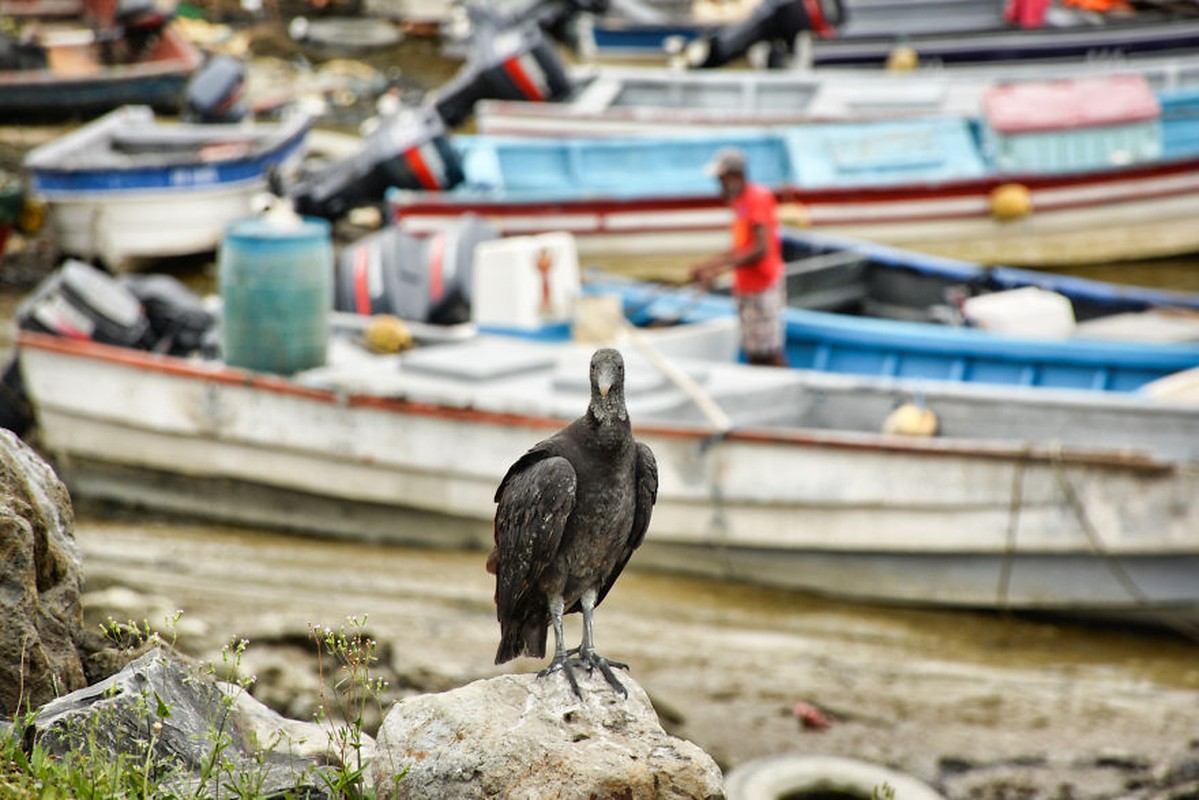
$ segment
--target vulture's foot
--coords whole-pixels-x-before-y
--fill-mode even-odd
[[[610,686],[623,696],[627,697],[627,690],[614,674],[612,668],[628,670],[628,664],[609,660],[600,655],[593,650],[582,650],[577,657],[577,661],[586,666],[589,670],[598,669]]]
[[[538,678],[542,678],[559,671],[563,672],[567,679],[575,696],[582,701],[582,695],[577,680],[572,672],[570,667],[572,663],[577,663],[580,659],[569,654],[562,654],[554,657],[550,664],[544,669],[538,673]]]
[[[613,668],[628,670],[627,664],[606,659],[593,651],[583,653],[577,647],[560,656],[556,656],[547,667],[537,674],[539,678],[561,671],[566,677],[575,696],[582,700],[581,690],[571,668],[576,666],[585,667],[588,671],[599,670],[609,685],[622,696],[627,697],[627,690],[612,671]]]

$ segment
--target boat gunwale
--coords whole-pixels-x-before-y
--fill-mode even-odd
[[[1130,470],[1153,475],[1173,474],[1188,465],[1158,459],[1142,451],[1062,446],[1030,442],[1011,443],[999,440],[948,440],[814,429],[734,428],[722,432],[709,426],[656,422],[633,425],[638,435],[696,442],[704,446],[730,441],[751,444],[807,445],[849,451],[879,451],[939,458],[973,457],[1030,464],[1070,465]],[[556,430],[564,423],[562,417],[485,410],[468,406],[458,407],[408,399],[303,386],[285,377],[255,372],[210,361],[199,362],[178,357],[19,329],[16,342],[18,352],[28,349],[118,365],[124,368],[265,391],[331,405],[370,409],[388,413],[407,413],[474,423]]]
[[[269,164],[286,159],[305,146],[305,139],[312,125],[311,118],[300,115],[262,130],[256,139],[249,137],[251,130],[238,125],[227,126],[231,134],[236,133],[251,144],[249,151],[223,154],[204,160],[183,156],[152,164],[62,164],[64,158],[111,138],[114,133],[131,121],[135,130],[153,131],[159,126],[149,107],[137,105],[123,107],[64,137],[34,149],[26,157],[23,163],[38,194],[48,198],[172,191],[193,191],[198,188],[247,184],[262,180],[261,174],[244,177],[199,181],[180,181],[177,175],[213,171],[238,171],[260,167],[259,173]],[[150,178],[160,174],[167,176],[166,181],[155,181],[142,186],[125,185],[132,179]],[[116,185],[100,177],[114,174],[124,176]],[[209,126],[215,136],[223,126]]]
[[[1084,187],[1088,188],[1199,173],[1198,155],[1098,170],[1050,174],[1018,173],[998,173],[979,177],[915,183],[905,185],[804,188],[789,183],[771,187],[779,203],[823,204],[852,203],[860,205],[887,204],[935,198],[940,201],[987,199],[991,191],[1003,185],[1017,183],[1033,192]],[[503,190],[480,190],[423,191],[399,190],[389,193],[393,210],[400,215],[418,210],[424,214],[459,214],[465,209],[528,214],[566,211],[592,213],[616,207],[623,211],[726,208],[717,192],[698,194],[681,192],[661,195],[635,196],[593,193],[586,196],[529,192],[505,194]],[[1111,203],[1110,198],[1052,204],[1051,211]],[[1195,189],[1180,188],[1151,194],[1139,193],[1132,200],[1191,194]],[[989,207],[975,212],[961,212],[963,216],[991,215]],[[928,215],[911,214],[913,220]],[[938,219],[948,215],[938,212]]]

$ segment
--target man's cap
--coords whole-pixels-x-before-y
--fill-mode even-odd
[[[745,174],[746,170],[746,160],[744,152],[740,149],[735,147],[727,147],[720,150],[706,166],[705,171],[709,176],[716,177],[730,173]]]

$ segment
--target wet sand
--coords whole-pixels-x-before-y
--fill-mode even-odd
[[[948,796],[1051,797],[1059,783],[1076,786],[1070,797],[1132,797],[1127,783],[1199,761],[1199,645],[1173,635],[981,614],[879,608],[634,571],[626,572],[596,616],[597,645],[607,656],[630,663],[632,676],[649,692],[672,731],[699,744],[728,769],[758,757],[782,753],[837,754],[888,764],[943,786]],[[498,635],[483,554],[350,545],[253,531],[130,517],[107,518],[85,508],[77,526],[89,591],[124,586],[148,596],[161,609],[185,611],[180,645],[209,656],[233,636],[264,643],[304,637],[311,623],[338,628],[348,616],[368,617],[368,629],[385,644],[389,668],[431,691],[510,671],[534,671],[543,665],[527,659],[498,667],[491,664]],[[797,700],[816,706],[833,721],[823,732],[805,728],[791,712]],[[1024,787],[1016,794],[994,793],[1002,786]],[[567,637],[580,635],[575,617]]]

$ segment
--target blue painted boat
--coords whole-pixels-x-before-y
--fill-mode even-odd
[[[1154,93],[1140,75],[1107,75],[1067,80],[998,85],[985,93],[982,116],[816,124],[765,129],[695,129],[671,135],[580,138],[460,136],[453,140],[465,180],[451,191],[395,193],[392,206],[397,222],[414,234],[443,230],[464,212],[487,218],[504,234],[567,230],[578,236],[581,255],[709,253],[726,247],[728,212],[703,168],[719,149],[733,144],[746,152],[751,179],[774,188],[783,218],[796,225],[984,263],[1044,267],[1141,259],[1199,252],[1199,92],[1192,89]]]
[[[792,307],[921,321],[947,321],[948,316],[935,306],[947,303],[956,292],[968,296],[1034,287],[1058,293],[1069,299],[1074,318],[1079,322],[1108,318],[1113,315],[1165,309],[1183,312],[1199,312],[1199,293],[1121,284],[1044,271],[1001,266],[983,266],[975,262],[918,253],[865,240],[788,227],[782,231],[783,255],[791,265],[788,275],[788,299]]]
[[[302,115],[278,124],[171,124],[158,121],[148,106],[125,106],[30,152],[23,163],[30,177],[31,193],[48,204],[48,220],[60,251],[87,259],[100,258],[113,270],[123,270],[137,260],[215,251],[227,223],[252,214],[251,197],[267,188],[268,173],[273,169],[286,170],[301,159],[311,121]]]
[[[784,238],[789,253],[800,260],[791,262],[788,271],[801,280],[810,279],[820,266],[815,263],[831,254],[843,256],[827,262],[827,267],[852,272],[851,281],[886,292],[888,308],[904,306],[912,312],[907,320],[866,316],[871,307],[857,304],[849,314],[791,306],[786,311],[786,351],[791,367],[843,374],[928,381],[1119,392],[1131,392],[1167,375],[1199,366],[1199,327],[1188,327],[1193,340],[1164,342],[1081,338],[1049,338],[919,321],[915,310],[944,287],[955,286],[979,296],[1031,287],[1055,293],[1069,300],[1078,323],[1076,334],[1090,336],[1083,328],[1109,322],[1115,316],[1162,310],[1199,311],[1199,295],[1114,285],[1101,282],[1018,269],[985,269],[968,263],[930,257],[876,245],[791,231]],[[596,274],[588,283],[589,293],[617,293],[633,322],[644,325],[657,321],[694,322],[735,315],[735,306],[728,294],[664,290],[662,285]],[[822,296],[840,298],[826,307],[846,308],[861,299],[862,289],[846,292],[844,279],[839,289],[795,289],[803,283],[791,283],[788,297],[802,305]]]

